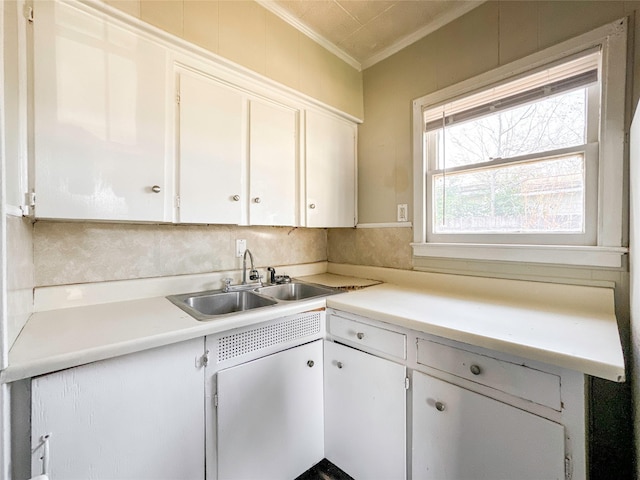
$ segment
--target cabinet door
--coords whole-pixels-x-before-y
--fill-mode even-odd
[[[179,194],[180,198],[179,221],[183,223],[204,223],[237,224],[241,223],[244,202],[241,181],[243,171],[242,167],[246,152],[244,145],[245,111],[245,101],[241,93],[206,76],[184,72],[179,75],[180,102],[179,125]]]
[[[275,104],[252,100],[250,104],[250,125],[249,130],[250,144],[250,198],[249,223],[253,225],[297,225],[297,171],[298,147],[297,132],[298,116],[297,111]]]
[[[552,479],[564,479],[564,427],[548,420],[421,373],[413,372],[413,479],[462,480],[529,479],[533,480]]]
[[[355,226],[356,208],[356,143],[356,125],[339,118],[307,110],[306,120],[306,227],[351,227]]]
[[[34,23],[34,56],[35,168],[36,216],[43,218],[156,221],[170,220],[166,206],[170,182],[166,176],[169,158],[165,155],[167,95],[166,86],[166,53],[165,49],[102,15],[91,15],[72,5],[61,2],[37,2],[38,21]]]
[[[334,343],[325,342],[325,457],[356,479],[381,479],[390,480],[406,478],[406,410],[405,367],[401,365]]]
[[[221,371],[217,375],[218,417],[218,478],[222,480],[237,479],[294,479],[324,457],[323,414],[322,340],[314,342]]]
[[[204,368],[197,366],[205,345],[201,338],[185,342],[94,363],[35,378],[32,382],[32,475],[42,472],[42,436],[49,433],[49,477],[53,480],[143,480],[148,479],[203,480],[204,473]]]

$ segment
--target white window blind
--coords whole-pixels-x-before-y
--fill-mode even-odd
[[[598,71],[600,60],[600,50],[596,49],[580,54],[575,58],[567,62],[547,68],[536,73],[530,74],[523,78],[490,88],[438,106],[429,107],[424,111],[425,132],[436,130],[443,127],[481,117],[488,114],[508,109],[554,95],[590,85],[598,81]]]

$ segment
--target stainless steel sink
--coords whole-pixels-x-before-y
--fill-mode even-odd
[[[339,293],[337,290],[317,285],[293,282],[279,285],[271,285],[258,288],[255,290],[257,293],[277,299],[281,301],[294,301]]]
[[[210,320],[217,316],[273,305],[277,303],[275,300],[258,295],[250,291],[237,291],[231,292],[210,291],[191,294],[173,295],[166,298],[198,320]]]

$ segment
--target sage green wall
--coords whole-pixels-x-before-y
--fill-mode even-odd
[[[254,1],[241,0],[103,0],[108,4],[142,20],[272,79],[359,118],[363,117],[362,90],[362,73],[355,69]]]
[[[407,203],[411,207],[412,199],[411,104],[413,99],[428,94],[508,63],[622,17],[633,14],[640,6],[640,2],[590,1],[584,2],[560,1],[513,2],[508,1],[486,3],[388,58],[364,71],[364,121],[359,130],[359,223],[396,222],[396,203]],[[640,94],[639,88],[634,88],[634,99]],[[640,68],[640,62],[635,61],[634,72]],[[636,34],[636,44],[640,35]]]
[[[396,204],[407,203],[412,214],[412,100],[508,63],[623,17],[630,16],[630,85],[628,121],[640,92],[640,52],[640,28],[635,18],[640,2],[596,1],[566,1],[498,2],[490,1],[368,69],[363,73],[364,122],[359,129],[358,197],[360,223],[379,223],[396,222]],[[630,383],[620,385],[592,379],[590,411],[592,478],[631,478],[633,449],[633,405],[640,413],[640,392],[639,367],[634,369],[634,359],[640,357],[640,340],[631,340],[628,266],[612,270],[490,262],[436,259],[412,259],[406,240],[412,236],[406,229],[380,229],[330,230],[328,238],[328,258],[330,262],[370,264],[460,274],[581,284],[608,282],[615,285],[616,312],[627,361],[629,378],[633,380],[636,393],[632,401]],[[636,445],[640,445],[640,421],[637,428]],[[344,248],[353,244],[357,248]]]

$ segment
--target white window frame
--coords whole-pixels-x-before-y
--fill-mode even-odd
[[[473,78],[413,100],[414,226],[413,253],[415,257],[431,257],[606,267],[620,268],[627,251],[626,244],[628,207],[625,202],[625,147],[624,114],[625,108],[627,19],[623,18],[604,26]],[[451,241],[429,241],[427,234],[427,222],[430,218],[430,187],[425,152],[423,112],[431,107],[523,75],[532,70],[537,70],[594,47],[601,50],[601,79],[600,120],[597,170],[597,218],[585,221],[595,221],[597,226],[595,243],[590,245],[502,243],[467,243]],[[456,236],[438,237],[452,239]]]

